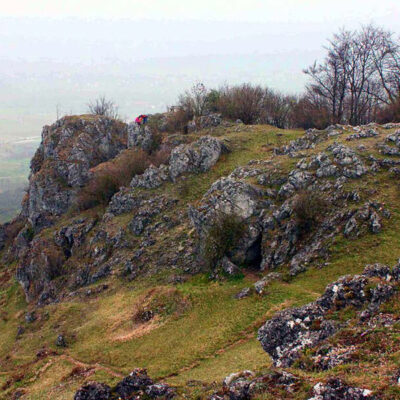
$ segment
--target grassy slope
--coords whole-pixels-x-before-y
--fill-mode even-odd
[[[111,280],[109,290],[101,295],[83,300],[74,297],[71,301],[45,307],[38,311],[39,319],[28,326],[23,320],[27,308],[21,291],[10,275],[11,266],[2,266],[0,301],[0,385],[4,385],[0,398],[7,399],[18,386],[26,390],[26,399],[71,399],[75,390],[86,379],[114,383],[135,367],[146,367],[152,377],[161,378],[179,388],[191,380],[190,396],[212,389],[214,380],[220,380],[229,373],[245,369],[261,369],[269,366],[270,361],[256,340],[256,331],[261,324],[276,311],[289,306],[303,304],[317,297],[328,283],[342,275],[360,272],[366,263],[379,262],[394,264],[400,254],[400,213],[398,188],[383,173],[378,177],[368,178],[368,185],[362,184],[361,194],[363,199],[375,197],[386,202],[393,216],[381,234],[364,236],[361,240],[351,241],[339,237],[332,249],[331,264],[322,270],[313,267],[289,283],[277,282],[268,288],[268,294],[262,298],[254,296],[238,301],[233,297],[239,290],[255,281],[257,277],[253,272],[242,279],[216,283],[210,283],[205,276],[200,275],[174,287],[164,283],[161,276],[127,283],[117,278]],[[275,135],[278,130],[265,126],[245,127],[241,132],[220,131],[229,141],[233,152],[225,156],[210,173],[188,177],[185,182],[174,186],[169,184],[159,190],[172,191],[188,202],[196,202],[216,179],[231,172],[236,166],[245,164],[252,159],[270,158],[272,145],[292,139],[302,133],[288,131],[281,137]],[[177,292],[185,305],[184,310],[167,313],[149,324],[138,326],[131,320],[136,306],[155,293],[156,297]],[[67,349],[57,349],[54,343],[58,332],[65,333],[70,342]],[[94,368],[90,377],[81,374],[69,375],[77,365],[86,368]],[[280,156],[276,160],[286,169],[291,168],[296,160]],[[43,359],[36,357],[36,353],[43,347],[58,353]],[[19,339],[15,339],[18,325],[23,325],[27,331]],[[376,187],[380,193],[370,194],[368,187]],[[326,141],[316,149],[327,146]],[[368,139],[363,144],[373,143]]]

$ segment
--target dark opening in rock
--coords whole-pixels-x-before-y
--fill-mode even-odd
[[[262,252],[261,248],[262,236],[261,233],[259,236],[251,246],[247,249],[246,254],[246,265],[251,268],[258,269],[259,269],[262,259]]]

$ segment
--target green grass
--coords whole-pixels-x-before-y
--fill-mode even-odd
[[[84,380],[93,379],[113,384],[118,380],[111,372],[126,375],[135,367],[146,367],[151,377],[163,379],[191,398],[211,390],[229,373],[247,369],[258,371],[270,367],[271,361],[256,339],[257,329],[279,309],[304,304],[317,298],[328,284],[342,275],[360,273],[367,263],[381,262],[394,265],[400,254],[400,192],[386,172],[347,183],[347,189],[357,189],[364,201],[372,199],[385,202],[392,215],[390,220],[385,220],[383,232],[377,235],[368,234],[357,240],[349,240],[340,235],[333,241],[329,265],[320,270],[314,266],[288,283],[275,280],[269,287],[264,297],[254,295],[241,300],[234,299],[234,295],[257,280],[261,275],[250,271],[242,279],[210,282],[204,273],[193,277],[186,282],[175,286],[166,283],[169,271],[165,270],[129,283],[118,277],[109,278],[110,290],[92,298],[74,297],[70,300],[41,308],[37,311],[39,319],[32,324],[25,324],[24,317],[27,307],[21,289],[11,278],[0,287],[0,379],[0,386],[18,371],[24,374],[20,381],[13,381],[4,393],[7,399],[16,387],[24,387],[29,393],[28,399],[69,399]],[[185,211],[188,203],[197,203],[214,181],[253,159],[270,159],[273,145],[282,144],[301,135],[299,131],[282,131],[282,138],[275,134],[280,131],[269,126],[244,127],[242,131],[217,130],[212,133],[227,141],[231,150],[209,173],[188,176],[177,185],[167,184],[152,192],[165,194],[180,199],[177,208],[166,213]],[[179,226],[159,238],[152,251],[155,264],[167,245],[177,245],[191,233]],[[140,325],[134,322],[135,309],[150,302],[166,304],[165,312],[161,313],[152,321]],[[90,377],[77,376],[66,378],[75,366],[73,359],[97,368]],[[274,159],[274,166],[286,172],[299,160],[282,156]],[[121,215],[108,224],[107,229],[111,231],[129,222],[129,215]],[[56,335],[64,332],[69,344],[65,350],[55,347]],[[59,353],[42,360],[36,360],[36,353],[44,347]],[[43,237],[51,238],[54,231],[72,216],[68,214],[57,225],[42,232]],[[348,373],[350,379],[361,379],[362,373],[350,367],[337,373]],[[17,341],[15,337],[19,325],[24,326],[26,331]],[[310,382],[326,377],[329,373],[312,374]],[[334,139],[319,145],[309,153],[321,151]],[[85,212],[86,216],[100,214],[105,210],[98,209]],[[296,398],[304,398],[309,387],[305,386]],[[2,275],[11,266],[0,269]],[[341,317],[352,317],[350,312]],[[375,188],[375,195],[369,192]],[[192,380],[192,386],[185,385]]]

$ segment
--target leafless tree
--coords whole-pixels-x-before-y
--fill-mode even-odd
[[[119,117],[118,108],[112,100],[108,100],[105,96],[102,96],[97,99],[88,103],[88,110],[89,114],[106,116],[111,118],[118,119]]]
[[[339,34],[335,34],[333,39],[329,42],[328,53],[323,63],[319,64],[315,63],[303,72],[310,76],[312,81],[307,87],[307,91],[311,94],[313,99],[320,97],[326,101],[330,108],[331,116],[331,123],[338,123],[342,122],[344,114],[344,108],[346,93],[348,86],[348,76],[347,72],[353,33],[342,30]]]
[[[369,122],[375,118],[380,107],[384,104],[392,104],[398,101],[400,93],[400,55],[399,46],[393,38],[393,34],[369,24],[358,31],[341,31],[332,38],[327,48],[328,53],[323,63],[319,64],[315,63],[304,71],[312,79],[307,88],[308,97],[315,99],[319,97],[327,102],[330,112],[330,123],[336,123],[347,122],[354,125]]]
[[[203,83],[199,82],[194,84],[191,89],[180,96],[178,102],[179,106],[183,109],[188,113],[196,117],[204,115],[207,107],[207,102],[209,91]]]

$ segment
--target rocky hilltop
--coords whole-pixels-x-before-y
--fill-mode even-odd
[[[5,398],[114,399],[164,398],[257,399],[400,399],[397,334],[400,315],[398,291],[400,276],[399,207],[400,127],[394,124],[353,127],[336,125],[323,130],[285,131],[266,126],[248,126],[224,121],[216,114],[193,121],[187,134],[166,134],[161,127],[141,128],[106,117],[85,115],[66,117],[43,129],[42,141],[31,163],[31,176],[21,215],[10,223],[0,227],[1,285],[0,365],[3,371],[0,382]],[[83,201],[89,192],[91,202]]]
[[[104,116],[86,116],[82,117],[64,117],[52,125],[43,127],[41,143],[31,162],[31,174],[29,178],[29,186],[25,200],[24,198],[22,215],[27,217],[32,226],[36,230],[48,225],[53,217],[59,216],[65,213],[73,203],[78,189],[82,187],[88,182],[91,169],[101,163],[113,158],[123,149],[127,147],[127,128],[125,124]]]

